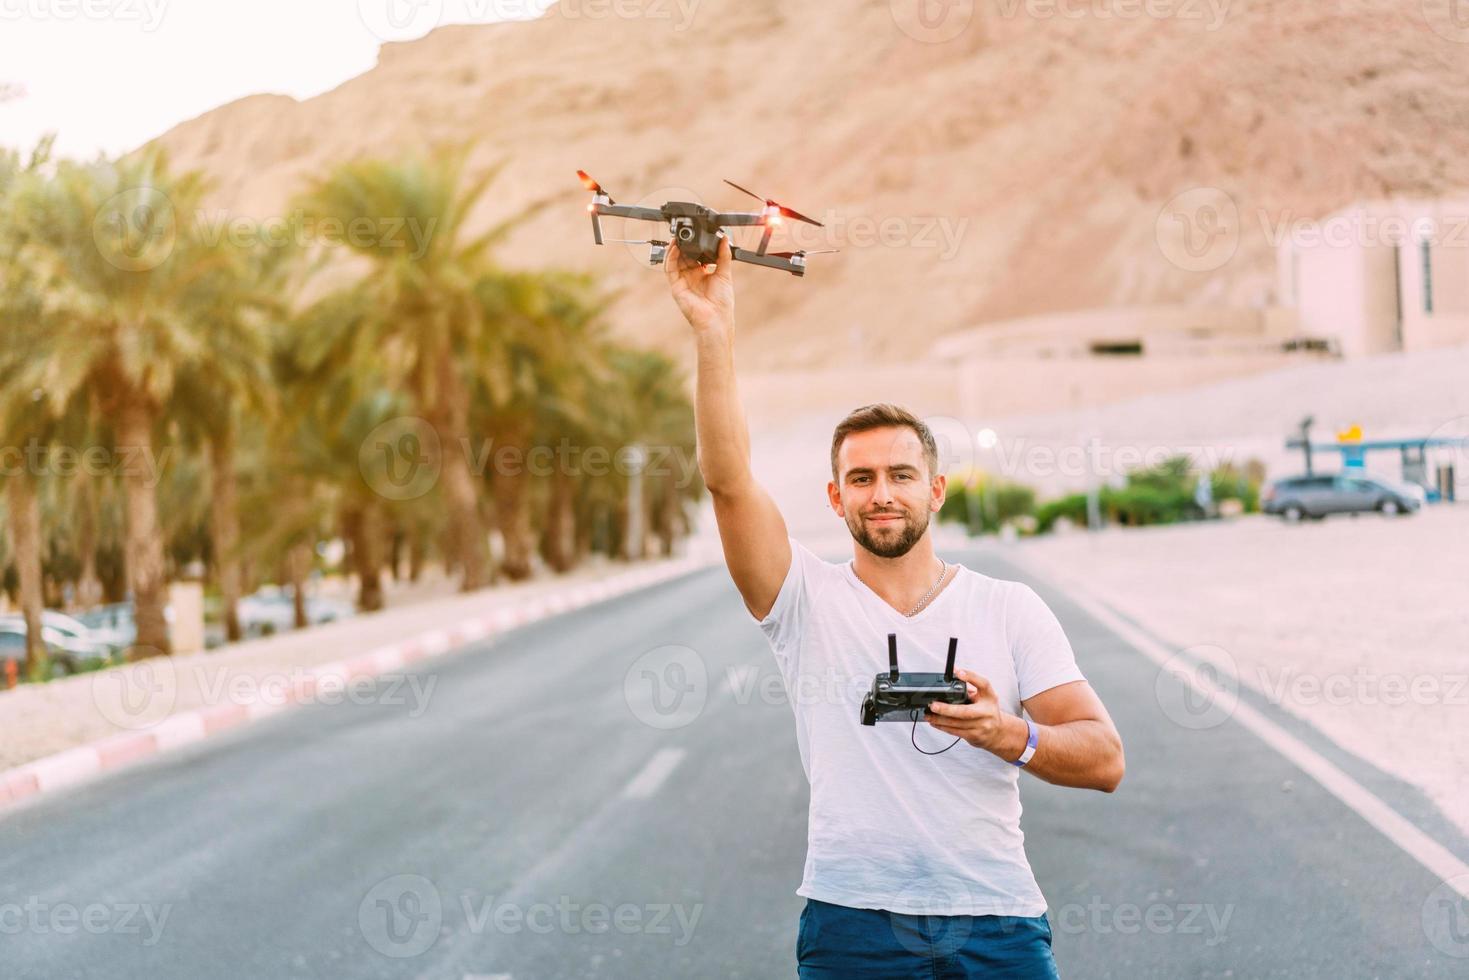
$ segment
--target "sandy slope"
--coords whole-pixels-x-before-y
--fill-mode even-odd
[[[538,201],[545,207],[514,239],[508,261],[595,269],[626,293],[617,313],[621,329],[685,356],[681,328],[640,252],[591,246],[574,169],[587,167],[620,198],[630,202],[689,197],[726,207],[747,203],[718,181],[727,176],[831,222],[832,230],[795,238],[797,247],[837,246],[803,282],[751,270],[742,277],[741,312],[754,333],[740,354],[751,365],[819,363],[834,356],[800,337],[863,342],[838,360],[905,357],[945,332],[996,317],[1121,303],[1254,302],[1267,294],[1274,266],[1264,232],[1282,217],[1320,215],[1362,196],[1447,193],[1469,187],[1469,93],[1460,82],[1469,47],[1442,39],[1425,25],[1420,0],[1234,0],[1216,23],[1208,4],[1179,1],[1173,17],[1104,17],[1111,3],[1072,4],[1082,17],[1028,16],[1051,8],[1019,0],[980,0],[968,26],[946,43],[922,43],[900,30],[892,12],[908,0],[703,0],[687,25],[675,17],[570,17],[554,11],[536,22],[443,27],[418,42],[385,45],[376,69],[308,102],[264,94],[221,107],[160,137],[181,163],[206,169],[219,183],[211,205],[254,218],[281,214],[300,179],[333,161],[429,141],[476,137],[479,162],[510,161],[483,222]],[[1161,206],[1179,193],[1204,184],[1226,190],[1240,211],[1239,252],[1217,273],[1192,272],[1170,263],[1155,239]]]

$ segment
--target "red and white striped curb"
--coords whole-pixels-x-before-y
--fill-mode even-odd
[[[433,630],[393,643],[380,646],[354,658],[330,662],[307,669],[281,698],[262,699],[258,688],[250,699],[194,709],[169,716],[146,731],[120,733],[0,772],[0,807],[75,783],[315,699],[319,693],[343,690],[349,681],[383,674],[463,646],[483,638],[696,571],[711,562],[685,558],[528,600],[526,604],[464,619],[450,627]]]

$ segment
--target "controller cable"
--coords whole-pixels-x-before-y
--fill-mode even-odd
[[[927,751],[916,745],[916,725],[920,714],[923,709],[911,709],[911,715],[913,722],[912,730],[910,738],[915,749],[925,755],[933,755],[942,754],[955,746],[958,742],[962,740],[962,737],[955,737],[954,741],[948,746],[943,749],[932,751]]]

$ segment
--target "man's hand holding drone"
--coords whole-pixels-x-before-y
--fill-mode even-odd
[[[734,292],[732,278],[733,260],[729,241],[726,236],[720,243],[717,263],[703,264],[683,256],[676,244],[670,245],[663,264],[673,298],[688,322],[699,332],[715,329],[734,330]]]

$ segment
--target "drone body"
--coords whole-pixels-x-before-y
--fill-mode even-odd
[[[680,254],[701,263],[715,263],[725,228],[759,226],[763,231],[759,247],[753,251],[731,246],[733,260],[787,271],[797,276],[804,276],[806,255],[837,250],[831,249],[772,253],[767,250],[774,229],[785,217],[822,227],[821,223],[765,198],[764,210],[751,212],[721,212],[691,202],[667,202],[660,208],[619,205],[585,171],[577,171],[582,184],[595,195],[589,207],[596,245],[604,244],[600,220],[604,216],[668,223],[670,240],[605,240],[628,244],[647,244],[651,246],[650,265],[663,265],[670,242],[676,242]],[[726,181],[743,192],[759,198],[748,190]]]

